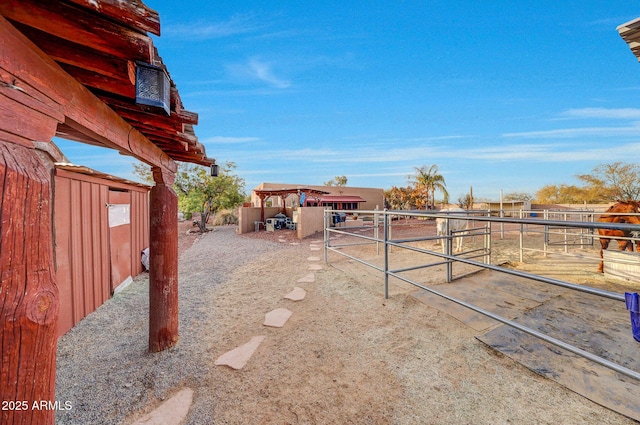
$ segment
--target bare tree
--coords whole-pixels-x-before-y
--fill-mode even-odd
[[[633,163],[616,162],[609,164],[600,164],[593,169],[591,174],[577,175],[577,178],[584,182],[588,191],[597,193],[604,199],[609,201],[624,200],[636,200],[640,198],[640,165]]]
[[[348,180],[346,176],[342,175],[343,176],[335,176],[335,178],[330,180],[329,181],[324,183],[324,186],[332,186],[343,187],[347,185],[347,180]]]

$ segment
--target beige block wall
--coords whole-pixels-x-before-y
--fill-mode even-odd
[[[298,212],[297,233],[298,238],[302,239],[318,232],[324,232],[324,207],[306,207],[295,210]],[[238,233],[243,234],[255,231],[255,222],[260,221],[261,213],[261,209],[256,207],[240,207],[238,210]],[[265,207],[265,220],[272,217],[281,212],[281,208],[277,207]],[[293,219],[293,208],[286,208],[286,215]],[[264,227],[260,227],[261,231],[264,231]]]
[[[301,239],[312,235],[318,232],[324,233],[324,207],[306,207],[302,208],[298,208],[298,222],[297,226],[298,238]]]
[[[261,208],[251,207],[238,207],[238,233],[242,234],[256,231],[255,230],[255,221],[261,221]],[[273,217],[281,211],[281,209],[277,207],[265,207],[265,219]]]

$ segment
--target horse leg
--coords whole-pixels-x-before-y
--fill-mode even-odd
[[[603,269],[604,265],[603,260],[603,251],[607,249],[609,244],[610,240],[606,238],[601,238],[600,241],[601,245],[600,256],[601,260],[599,264],[598,272],[603,273]]]
[[[619,250],[622,251],[631,251],[631,246],[628,240],[617,240]]]

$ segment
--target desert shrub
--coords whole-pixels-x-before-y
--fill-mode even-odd
[[[223,210],[218,212],[217,212],[213,220],[213,225],[215,226],[235,224],[238,224],[238,219],[233,210]]]

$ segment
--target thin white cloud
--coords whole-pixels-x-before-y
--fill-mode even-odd
[[[253,76],[259,80],[263,81],[273,87],[280,88],[288,88],[291,84],[291,82],[280,78],[274,75],[271,64],[257,60],[258,59],[252,59],[248,64]]]
[[[261,139],[257,137],[231,137],[219,136],[210,137],[205,139],[201,139],[200,142],[206,144],[240,144],[252,142],[260,141]]]
[[[502,134],[502,137],[509,138],[565,138],[588,137],[602,137],[625,136],[629,136],[640,135],[640,126],[632,125],[633,126],[621,127],[596,127],[574,128],[568,128],[549,130],[509,133]]]
[[[629,156],[636,156],[640,154],[640,143],[628,143],[615,146],[605,146],[587,147],[577,150],[566,145],[546,144],[516,144],[497,147],[461,150],[457,152],[461,158],[491,161],[516,161],[563,162],[594,161],[623,160]]]
[[[565,117],[587,119],[587,118],[610,119],[617,119],[640,120],[640,108],[579,108],[577,109],[569,109],[560,114]]]
[[[563,111],[557,116],[556,121],[565,120],[598,120],[602,121],[611,120],[617,120],[628,121],[629,125],[607,126],[573,127],[548,130],[531,131],[507,133],[501,135],[505,138],[536,138],[540,139],[559,138],[579,138],[596,137],[601,138],[610,137],[633,136],[640,135],[640,108],[575,108]]]
[[[257,33],[266,27],[264,20],[261,20],[252,15],[234,15],[225,21],[213,22],[191,22],[184,24],[169,24],[163,27],[163,36],[174,39],[181,38],[201,40],[221,38],[237,35]]]
[[[272,64],[257,58],[251,58],[248,62],[244,63],[229,64],[226,67],[228,73],[232,79],[242,83],[253,82],[259,81],[260,82],[265,83],[270,87],[280,89],[291,87],[291,82],[287,80],[277,76],[272,68]]]
[[[273,161],[284,161],[294,164],[335,164],[342,167],[346,164],[357,164],[361,166],[365,164],[420,163],[433,163],[444,160],[459,160],[461,164],[469,164],[465,161],[506,162],[504,161],[549,162],[606,161],[624,160],[630,156],[640,156],[640,142],[603,147],[599,146],[584,147],[578,150],[574,146],[558,144],[511,144],[498,146],[480,147],[457,147],[453,148],[449,146],[397,148],[390,149],[383,146],[379,146],[365,150],[360,149],[356,150],[337,148],[311,149],[287,149],[286,147],[270,149],[261,153],[260,160],[268,162]]]

